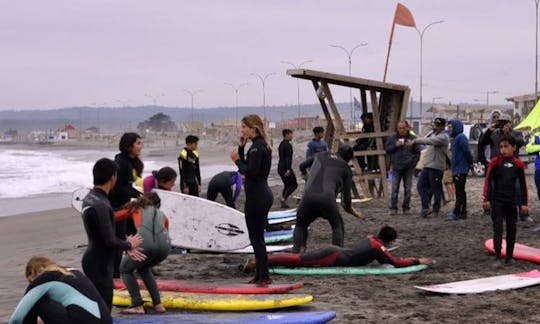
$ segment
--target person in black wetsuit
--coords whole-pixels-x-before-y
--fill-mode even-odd
[[[426,258],[398,258],[393,256],[386,248],[397,239],[397,233],[395,229],[389,226],[382,227],[377,236],[370,235],[366,238],[361,240],[351,248],[344,248],[337,246],[331,246],[306,253],[300,254],[282,253],[270,255],[268,259],[269,266],[304,267],[325,267],[334,266],[338,267],[359,266],[364,266],[375,260],[382,264],[390,264],[396,267],[404,267],[421,264],[430,265],[434,263],[433,260]],[[244,271],[247,272],[251,271],[255,265],[255,260],[249,259],[244,266]]]
[[[255,278],[249,282],[260,285],[267,285],[271,283],[267,261],[267,254],[264,236],[264,231],[267,224],[267,216],[273,202],[273,194],[268,185],[267,181],[271,166],[271,141],[264,128],[263,120],[257,115],[247,115],[242,120],[240,144],[237,151],[232,151],[230,155],[233,162],[238,166],[239,172],[245,176],[245,191],[246,197],[244,210],[250,241],[253,247],[257,264]],[[252,144],[247,153],[247,157],[244,156],[244,148],[248,139],[251,139]]]
[[[115,211],[120,209],[133,198],[137,198],[142,194],[134,188],[133,184],[142,174],[144,165],[140,158],[142,147],[142,141],[139,134],[131,132],[123,134],[119,142],[119,147],[120,153],[115,156],[115,162],[118,167],[116,183],[109,194],[110,203]],[[121,240],[125,240],[127,234],[131,235],[137,232],[132,220],[128,219],[117,223],[115,229],[116,236]],[[119,267],[122,256],[122,253],[119,249],[115,255],[113,273],[114,278],[120,278]]]
[[[319,217],[326,219],[330,223],[332,230],[332,245],[343,246],[344,236],[344,229],[343,220],[340,214],[336,199],[337,193],[342,192],[342,202],[345,211],[360,219],[363,217],[352,208],[351,201],[352,175],[348,162],[353,156],[353,151],[351,147],[342,145],[339,149],[337,154],[326,152],[320,152],[315,154],[314,158],[306,160],[300,164],[300,169],[303,175],[307,172],[307,168],[310,168],[310,174],[305,186],[303,195],[297,210],[297,220],[293,236],[293,253],[305,252],[308,235],[307,228],[313,221]]]
[[[178,161],[180,176],[180,192],[194,196],[198,196],[202,188],[199,160],[199,154],[197,150],[199,138],[194,135],[188,135],[185,140],[186,145],[178,157]]]
[[[499,142],[500,155],[491,159],[488,168],[484,184],[483,197],[483,204],[484,210],[491,210],[491,217],[493,224],[493,242],[496,260],[493,266],[498,267],[502,265],[501,261],[501,257],[503,226],[503,218],[506,223],[506,256],[505,263],[510,264],[515,261],[512,259],[516,236],[517,208],[518,200],[521,204],[521,212],[528,215],[528,200],[527,187],[525,177],[525,167],[522,161],[514,155],[517,141],[512,135],[504,135]],[[517,184],[520,190],[515,190]]]
[[[103,157],[95,163],[93,170],[94,188],[83,198],[82,217],[88,240],[88,246],[82,258],[82,266],[86,275],[96,287],[110,310],[112,306],[113,288],[113,264],[116,251],[128,251],[128,255],[135,260],[143,261],[145,256],[138,247],[143,241],[139,234],[127,236],[127,241],[119,239],[115,234],[114,213],[107,196],[109,192],[114,186],[116,179],[117,166],[114,161]]]
[[[9,321],[10,324],[25,323],[23,324],[37,323],[38,317],[45,323],[54,323],[58,324],[69,323],[86,323],[91,324],[112,323],[110,312],[99,293],[90,280],[79,271],[74,269],[68,269],[55,263],[51,260],[45,257],[34,256],[27,262],[25,274],[30,283],[26,289],[25,294],[16,307]]]
[[[207,193],[206,197],[208,200],[215,201],[219,192],[223,197],[227,206],[236,209],[235,203],[241,191],[242,187],[242,177],[240,173],[235,171],[223,171],[213,176],[210,181],[208,185]],[[235,186],[234,195],[232,189],[232,188],[233,184]]]
[[[296,177],[294,172],[292,168],[293,152],[293,148],[291,144],[293,137],[293,131],[289,129],[283,129],[282,133],[283,139],[278,148],[279,156],[278,168],[278,172],[284,185],[282,192],[281,203],[281,208],[289,208],[286,202],[288,197],[296,190],[298,186]]]

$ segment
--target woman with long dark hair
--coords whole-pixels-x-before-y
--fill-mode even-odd
[[[267,181],[271,166],[271,142],[269,137],[264,128],[263,122],[258,115],[246,115],[241,122],[241,131],[240,144],[237,151],[231,151],[231,160],[237,165],[240,173],[245,176],[245,191],[246,197],[244,210],[246,223],[248,229],[250,241],[253,247],[256,261],[256,273],[254,278],[249,282],[259,285],[267,285],[272,282],[269,276],[268,263],[268,257],[264,237],[264,231],[267,224],[267,216],[273,202],[273,194],[268,185]],[[247,153],[247,158],[244,154],[244,148],[248,138],[253,142]]]

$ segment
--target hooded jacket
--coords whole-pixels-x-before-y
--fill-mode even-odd
[[[453,129],[450,135],[452,139],[451,150],[452,154],[451,159],[451,165],[452,175],[463,174],[467,174],[470,166],[473,162],[473,158],[470,149],[469,142],[467,138],[463,133],[463,123],[459,120],[451,120],[449,123],[451,124]]]

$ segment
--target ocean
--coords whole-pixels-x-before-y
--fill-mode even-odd
[[[113,159],[117,151],[97,150],[62,149],[56,148],[52,150],[45,147],[41,149],[8,148],[0,150],[0,160],[2,164],[0,170],[0,217],[61,208],[70,207],[71,201],[71,194],[75,189],[92,186],[92,166],[99,158],[106,157]],[[235,165],[201,165],[201,175],[203,179],[209,179],[215,174],[224,170],[235,170]],[[169,163],[157,160],[144,159],[145,167],[144,175],[150,174],[152,170],[156,170],[164,166],[168,165],[176,169],[176,160]]]

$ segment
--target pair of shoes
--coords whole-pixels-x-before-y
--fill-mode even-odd
[[[533,222],[532,216],[531,218],[529,215],[521,215],[520,218],[521,221],[528,222]]]
[[[458,220],[458,218],[455,213],[452,212],[448,214],[447,219],[449,221],[454,221]]]
[[[506,258],[505,261],[505,265],[510,266],[508,265],[512,265],[516,263],[515,259],[511,258]]]
[[[396,215],[397,213],[397,209],[390,209],[390,215]]]
[[[137,306],[129,307],[119,312],[122,314],[135,315],[142,315],[146,314],[146,309],[141,305],[139,306]]]
[[[493,268],[499,268],[503,267],[503,264],[501,259],[500,258],[496,258],[496,259],[492,265]]]
[[[421,217],[426,218],[432,213],[432,211],[428,209],[425,209],[421,211]]]
[[[248,259],[245,263],[243,267],[243,272],[245,273],[249,273],[253,272],[256,266],[256,263],[254,259]]]
[[[161,314],[166,312],[166,311],[165,307],[161,304],[159,304],[154,306],[154,310],[156,313],[160,313]]]

